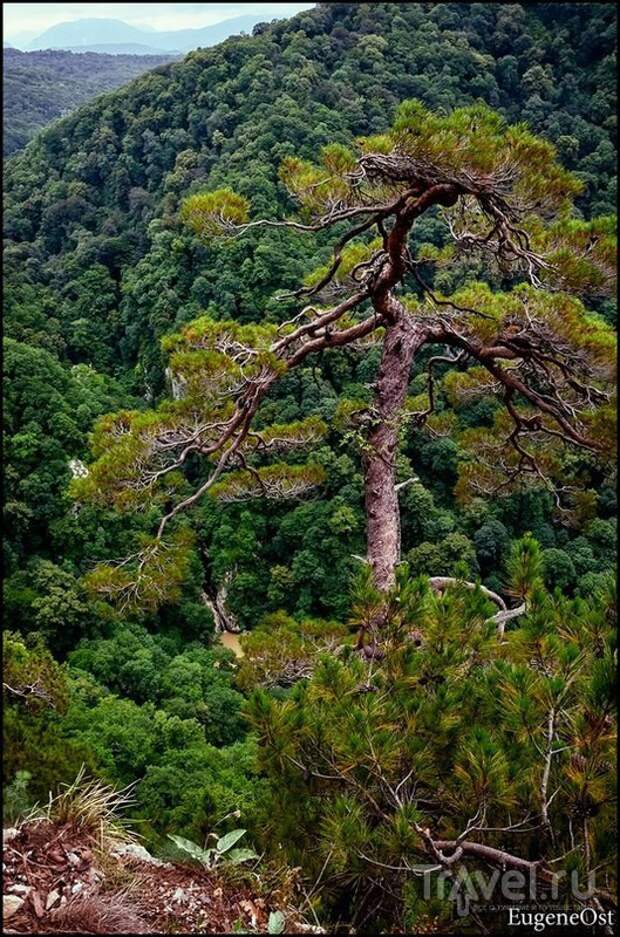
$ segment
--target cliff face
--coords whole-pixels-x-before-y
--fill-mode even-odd
[[[269,894],[257,885],[257,876],[235,877],[208,871],[200,866],[158,860],[135,842],[122,842],[102,849],[101,843],[77,822],[39,820],[3,831],[3,922],[8,933],[154,933],[229,933],[236,927],[253,932],[267,932],[270,914],[285,903],[284,894]],[[305,931],[288,909],[284,912],[287,932]]]

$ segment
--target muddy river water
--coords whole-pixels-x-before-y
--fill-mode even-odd
[[[231,632],[224,631],[219,633],[218,637],[219,643],[234,653],[236,657],[244,657],[239,639],[239,635]]]

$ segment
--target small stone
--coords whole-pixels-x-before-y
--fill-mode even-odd
[[[116,846],[112,851],[114,855],[137,859],[143,862],[158,866],[164,867],[169,865],[152,856],[144,847],[139,844],[133,843],[127,843]]]
[[[58,891],[55,889],[48,893],[45,906],[45,910],[50,910],[58,900],[60,896]]]
[[[67,853],[67,858],[71,866],[75,867],[81,864],[80,857],[74,852]]]
[[[21,883],[15,883],[15,884],[8,886],[8,891],[15,894],[19,894],[24,896],[24,897],[28,895],[32,889],[30,888],[32,887]]]
[[[21,908],[24,903],[24,899],[14,894],[4,894],[2,902],[3,906],[3,921],[7,920],[15,914]]]
[[[7,843],[18,836],[19,832],[18,828],[4,828],[3,831],[3,844]]]
[[[72,894],[78,894],[82,891],[84,887],[84,883],[80,881],[78,881],[72,886],[71,891]]]
[[[178,887],[173,894],[172,899],[173,902],[184,903],[186,902],[188,897],[182,888]]]

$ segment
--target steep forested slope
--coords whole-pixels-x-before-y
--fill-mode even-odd
[[[101,55],[90,52],[77,54],[64,51],[21,52],[12,48],[5,48],[3,54],[3,128],[4,132],[3,155],[8,156],[22,148],[38,130],[102,92],[116,88],[145,71],[150,70],[174,57],[170,54],[140,55]]]
[[[107,511],[73,507],[65,493],[71,459],[85,459],[87,432],[95,415],[123,406],[141,407],[165,394],[166,379],[159,339],[206,310],[214,318],[281,321],[292,307],[273,294],[292,287],[327,254],[325,241],[271,229],[221,247],[205,247],[178,219],[180,201],[193,190],[228,185],[250,198],[256,215],[280,216],[291,209],[276,169],[286,154],[311,158],[325,144],[385,130],[400,100],[415,97],[437,110],[482,99],[514,122],[524,121],[556,145],[562,161],[586,183],[577,207],[586,217],[611,211],[615,203],[615,17],[609,4],[340,4],[336,2],[185,57],[85,106],[40,134],[6,169],[6,330],[11,387],[8,401],[6,511],[7,606],[13,629],[43,634],[56,658],[68,661],[69,688],[57,713],[23,713],[9,706],[7,782],[18,768],[32,771],[32,792],[40,796],[84,759],[115,784],[140,779],[137,797],[150,834],[175,831],[201,838],[226,812],[242,809],[245,823],[264,804],[265,788],[240,711],[242,700],[229,656],[207,646],[214,626],[204,600],[226,589],[229,612],[243,627],[292,634],[296,617],[312,635],[316,616],[328,617],[336,638],[350,603],[346,586],[364,548],[361,478],[354,441],[333,432],[317,453],[329,476],[320,496],[297,504],[201,505],[192,523],[200,539],[178,603],[138,620],[117,619],[82,592],[80,577],[98,560],[126,555],[135,532],[149,527],[149,516],[127,519]],[[458,568],[497,589],[512,541],[530,530],[540,543],[547,585],[589,596],[612,566],[615,494],[605,477],[591,481],[578,527],[555,523],[550,494],[530,491],[464,510],[453,497],[458,448],[446,438],[406,440],[402,465],[422,480],[403,491],[403,549],[413,573],[453,575]],[[327,354],[281,381],[264,419],[285,423],[315,414],[332,423],[339,396],[363,397],[376,372],[376,354],[363,357]],[[26,651],[14,637],[20,656],[55,674],[44,646],[36,642]],[[439,228],[431,217],[422,224],[419,239],[439,244]],[[474,401],[467,414],[472,426],[483,424],[490,414]],[[597,302],[598,310],[612,321],[612,304]]]
[[[174,262],[162,266],[157,255],[172,233],[181,238],[174,214],[180,197],[192,186],[228,180],[252,195],[259,211],[281,197],[276,180],[277,163],[287,151],[308,152],[329,140],[384,129],[398,100],[415,96],[431,107],[449,107],[479,98],[500,109],[512,121],[523,120],[555,142],[567,168],[576,168],[587,184],[581,208],[596,215],[614,207],[613,87],[615,26],[610,5],[415,5],[410,6],[330,4],[259,31],[256,37],[230,40],[217,48],[191,53],[182,64],[163,67],[120,92],[84,108],[43,135],[34,148],[7,171],[7,237],[30,256],[31,280],[62,290],[94,260],[101,262],[105,286],[112,294],[122,274],[123,296],[111,301],[113,310],[121,309],[114,340],[122,345],[127,363],[134,362],[140,342],[136,298],[145,303],[151,275],[159,280],[149,318],[157,334],[188,310],[215,300],[226,313],[232,309],[231,270],[241,306],[237,314],[254,315],[258,304],[287,279],[281,250],[273,250],[268,237],[258,264],[242,266],[249,249],[214,271],[178,245]],[[168,290],[163,288],[168,267],[174,271]]]
[[[383,129],[398,100],[416,95],[432,107],[445,107],[480,98],[554,140],[567,167],[576,168],[587,185],[580,206],[590,214],[609,212],[614,204],[613,81],[615,26],[611,5],[372,5],[331,4],[260,30],[255,37],[229,40],[219,47],[190,54],[183,63],[164,66],[122,90],[86,106],[43,134],[22,158],[13,161],[6,174],[6,216],[8,293],[7,336],[44,346],[65,364],[86,363],[129,382],[137,395],[162,393],[163,368],[157,338],[205,309],[247,320],[281,314],[270,298],[275,289],[294,285],[306,268],[311,247],[269,232],[234,246],[216,258],[179,227],[176,212],[181,197],[200,185],[227,183],[251,197],[257,212],[269,212],[284,199],[276,177],[278,161],[289,151],[309,155],[325,142]],[[325,393],[312,378],[300,396]]]

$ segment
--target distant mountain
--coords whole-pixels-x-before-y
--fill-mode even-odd
[[[123,52],[138,48],[143,55],[145,50],[161,52],[176,50],[187,52],[197,48],[215,45],[232,35],[251,31],[256,24],[264,20],[264,16],[257,14],[246,14],[200,28],[158,32],[152,29],[141,29],[115,19],[84,19],[56,24],[27,44],[27,50],[58,49],[111,52],[113,47],[124,46]]]
[[[265,20],[264,15],[254,14],[246,14],[201,28],[157,33],[147,33],[147,41],[161,48],[166,47],[178,48],[185,52],[201,47],[207,47],[215,45],[234,35],[244,32],[250,33],[255,25]]]
[[[114,19],[99,19],[93,18],[73,21],[61,22],[49,28],[39,36],[31,40],[28,44],[28,50],[53,49],[57,48],[72,49],[78,47],[84,49],[93,44],[100,45],[106,43],[135,43],[153,46],[149,34],[120,20]],[[149,35],[149,39],[145,40],[145,35]]]
[[[158,47],[150,46],[131,42],[123,43],[112,43],[90,44],[87,47],[79,46],[70,47],[66,50],[55,49],[51,51],[67,51],[84,54],[89,52],[110,55],[127,55],[148,56],[155,55],[160,56],[163,54],[173,57],[183,55],[179,50],[164,50]]]
[[[26,48],[28,43],[37,36],[37,30],[23,30],[15,33],[12,33],[10,42],[11,46],[20,49]]]
[[[81,50],[79,54],[61,50],[22,52],[16,49],[5,47],[3,53],[3,155],[8,156],[25,146],[35,133],[55,119],[68,113],[102,92],[115,89],[141,74],[176,58],[171,54],[144,55],[102,54]]]

